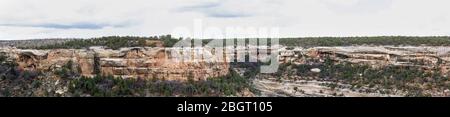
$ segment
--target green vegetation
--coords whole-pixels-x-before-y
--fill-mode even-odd
[[[99,75],[101,73],[101,69],[100,58],[97,52],[96,54],[95,52],[94,57],[94,72],[93,70],[94,74]]]
[[[21,96],[33,96],[33,93],[25,93],[29,90],[40,86],[40,80],[36,80],[36,79],[40,74],[36,72],[32,71],[23,71],[16,68],[18,65],[13,61],[15,60],[9,60],[9,58],[5,56],[5,53],[0,53],[0,97],[4,96],[8,97],[9,96],[16,96],[19,94],[24,94]]]
[[[72,60],[71,60],[69,61],[64,65],[60,68],[55,71],[55,74],[62,78],[75,78],[80,76],[81,75],[77,72],[82,70],[78,67],[77,69],[75,68],[73,64],[74,64]]]
[[[11,68],[17,66],[17,63],[13,62],[12,60],[8,60],[8,57],[4,54],[6,53],[0,53],[0,66],[10,67]]]
[[[69,87],[69,92],[77,96],[83,96],[87,95],[94,96],[108,96],[106,97],[115,96],[232,96],[237,94],[245,89],[251,88],[250,84],[249,79],[240,76],[234,72],[231,72],[229,75],[221,77],[215,78],[209,78],[205,81],[197,81],[189,80],[188,82],[166,81],[161,80],[157,79],[148,80],[140,79],[131,79],[115,78],[111,76],[96,76],[92,78],[83,77],[70,81]]]
[[[342,46],[363,45],[395,45],[393,46],[406,45],[417,46],[421,45],[436,46],[446,46],[450,45],[450,37],[415,37],[395,36],[381,36],[377,37],[325,37],[303,38],[288,38],[280,39],[280,45],[293,46],[311,47],[318,46]]]
[[[77,72],[78,70],[72,61],[68,61],[65,65],[55,70],[54,74],[60,78],[50,77],[52,74],[39,74],[32,71],[19,71],[15,69],[16,64],[9,62],[5,56],[0,55],[0,68],[1,72],[0,89],[0,97],[5,96],[71,96],[96,96],[105,97],[117,96],[121,97],[136,96],[236,96],[245,91],[254,91],[251,85],[250,79],[242,77],[232,70],[230,70],[230,74],[226,76],[213,78],[209,78],[206,80],[194,81],[191,75],[188,81],[184,82],[176,81],[166,81],[163,79],[144,79],[136,78],[124,79],[119,77],[117,78],[110,76],[102,76],[99,74],[92,78],[84,77],[80,76]],[[63,91],[64,87],[68,88],[64,94],[58,94],[57,91]]]
[[[283,64],[280,69],[286,69],[279,71],[284,73],[277,73],[280,74],[285,74],[298,76],[302,78],[311,78],[330,81],[338,81],[342,83],[351,84],[354,88],[365,87],[376,89],[396,89],[405,91],[409,91],[408,96],[424,96],[428,95],[422,92],[429,90],[440,90],[442,91],[450,87],[449,81],[450,81],[449,77],[445,75],[442,75],[440,71],[436,69],[432,71],[426,71],[420,67],[408,66],[389,66],[381,68],[373,68],[367,65],[362,64],[342,63],[336,63],[329,58],[326,58],[323,63],[317,62],[311,62],[311,64],[303,64],[299,65],[291,64]],[[322,69],[320,73],[316,73],[309,71],[314,68]],[[338,87],[336,84],[325,84],[332,88]],[[289,68],[296,72],[290,72]]]
[[[71,61],[53,73],[63,79],[58,79],[62,86],[68,86],[68,90],[65,96],[235,96],[244,91],[249,90],[254,92],[250,79],[255,77],[259,72],[259,66],[264,63],[231,63],[232,68],[247,68],[242,77],[232,70],[230,70],[230,74],[226,76],[215,78],[209,78],[203,81],[195,81],[191,73],[187,82],[167,81],[163,79],[126,79],[100,75],[101,69],[98,55],[94,55],[94,68],[93,72],[98,75],[92,78],[81,77]],[[335,83],[322,84],[333,89],[341,87],[337,82],[351,85],[353,89],[359,89],[364,86],[366,92],[382,91],[382,93],[389,93],[391,92],[377,89],[397,89],[403,91],[408,92],[407,96],[429,96],[426,91],[442,92],[450,87],[450,80],[447,74],[440,73],[437,68],[427,71],[420,67],[408,66],[388,66],[381,68],[373,68],[370,66],[362,64],[354,64],[345,62],[339,63],[328,58],[321,62],[319,60],[307,58],[307,63],[299,65],[291,64],[282,64],[277,73],[271,74],[280,78],[299,78],[324,80],[335,82]],[[5,96],[61,96],[54,93],[54,88],[52,93],[46,89],[55,82],[48,81],[44,83],[47,80],[52,80],[49,75],[45,75],[31,71],[23,71],[16,68],[17,64],[8,59],[3,53],[0,53],[0,95]],[[280,39],[280,44],[288,46],[300,46],[304,47],[323,46],[378,45],[408,45],[417,46],[421,45],[436,46],[450,46],[450,37],[393,37],[328,37],[306,38],[288,38]],[[169,35],[156,37],[122,37],[116,36],[87,39],[71,40],[56,44],[33,47],[39,49],[74,49],[87,48],[93,46],[105,46],[112,49],[118,49],[122,47],[153,47],[158,46],[153,43],[149,44],[148,41],[159,41],[166,47],[171,47],[180,39],[174,39]],[[318,73],[310,71],[315,68],[321,69]],[[47,93],[36,93],[35,89],[39,89]],[[423,61],[416,61],[413,63],[424,64]],[[201,40],[206,43],[212,40]],[[18,89],[12,89],[16,87],[21,87]]]
[[[84,77],[80,76],[71,78],[64,78],[46,77],[42,74],[40,78],[22,78],[6,79],[0,80],[0,97],[4,96],[23,97],[21,96],[57,97],[61,96],[78,97],[92,96],[99,97],[119,97],[152,96],[239,96],[244,91],[252,91],[254,90],[251,85],[250,79],[239,76],[236,72],[230,72],[230,74],[226,76],[213,78],[209,78],[206,80],[195,81],[193,80],[189,80],[185,82],[177,81],[168,81],[161,79],[147,79],[133,78],[125,79],[118,77],[97,75],[93,77]],[[65,73],[70,73],[69,67],[66,66],[62,68],[68,69]],[[71,75],[69,74],[58,74],[64,77]],[[64,94],[59,94],[58,91],[64,91]]]
[[[163,35],[165,36],[153,37],[142,37],[122,36],[124,37],[118,36],[113,36],[96,38],[88,39],[74,39],[61,43],[52,44],[39,46],[37,47],[33,47],[31,48],[42,49],[77,49],[86,48],[94,46],[104,46],[113,49],[118,49],[124,47],[154,47],[157,45],[153,44],[148,45],[145,40],[149,40],[162,41],[164,45],[164,46],[169,47],[173,46],[178,40],[171,37],[171,35]],[[24,49],[28,49],[30,48],[25,47],[21,47]]]
[[[15,68],[17,65],[17,63],[13,62],[10,60],[9,61],[7,56],[5,56],[5,53],[0,53],[0,79],[13,79],[17,78],[17,77],[19,74]]]
[[[436,46],[450,46],[450,37],[443,36],[427,37],[418,37],[396,36],[380,36],[378,37],[316,37],[294,38],[283,38],[279,40],[279,44],[291,47],[296,46],[308,47],[321,46],[341,46],[364,45],[391,45],[395,46],[406,45],[417,46],[421,45]],[[162,35],[164,36],[144,37],[120,36],[113,36],[96,38],[88,39],[73,39],[69,40],[59,43],[50,44],[46,44],[38,46],[34,45],[29,47],[21,45],[16,46],[18,47],[28,49],[34,48],[35,49],[75,49],[86,48],[94,46],[105,46],[109,48],[116,49],[123,47],[155,47],[155,44],[148,44],[145,40],[152,40],[161,41],[164,47],[171,47],[182,38],[176,39],[169,35]],[[213,40],[211,39],[203,39],[202,41],[204,45]],[[249,39],[245,39],[245,41],[248,45]],[[268,42],[270,46],[270,41],[268,41]]]
[[[296,46],[306,47],[325,46],[341,46],[364,45],[391,45],[396,46],[405,45],[418,46],[422,45],[435,46],[446,46],[450,45],[450,37],[443,36],[437,37],[439,36],[431,37],[417,37],[397,36],[380,36],[376,37],[315,37],[293,38],[283,38],[279,39],[279,44],[282,45],[291,47]],[[203,40],[204,45],[205,44],[213,40],[211,39],[207,39]],[[245,39],[245,40],[248,45],[249,39]],[[267,41],[269,46],[271,41]]]

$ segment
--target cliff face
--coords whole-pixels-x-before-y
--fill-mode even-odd
[[[112,75],[127,78],[156,78],[168,80],[185,80],[188,78],[194,78],[194,80],[199,80],[211,77],[223,76],[227,74],[230,66],[227,61],[212,58],[212,61],[207,61],[202,58],[195,58],[198,60],[177,62],[173,60],[174,56],[170,53],[182,53],[179,48],[124,48],[117,50],[105,49],[101,47],[92,47],[88,49],[66,49],[44,50],[24,50],[12,48],[0,48],[0,51],[15,59],[21,69],[26,70],[32,70],[46,72],[60,68],[70,61],[74,63],[72,66],[74,70],[84,76],[94,76],[97,68],[102,75]],[[444,73],[448,73],[450,65],[450,47],[402,47],[380,46],[373,47],[365,46],[351,46],[347,47],[335,47],[291,48],[281,47],[279,58],[280,63],[284,63],[305,64],[306,59],[313,58],[321,60],[325,59],[325,57],[329,57],[337,62],[348,62],[362,64],[368,64],[374,67],[383,67],[388,65],[407,66],[419,66],[426,70],[430,70],[437,67]],[[192,53],[184,56],[197,55],[203,55],[209,52],[202,49],[202,51],[188,51]]]
[[[228,74],[229,66],[225,61],[221,62],[209,62],[201,60],[194,62],[190,61],[178,62],[173,61],[169,53],[176,51],[174,49],[154,48],[124,48],[117,50],[106,49],[99,47],[92,47],[89,49],[66,49],[44,50],[24,50],[12,48],[2,48],[0,50],[8,55],[18,63],[20,69],[44,72],[50,72],[62,67],[70,61],[73,63],[70,67],[83,76],[92,76],[96,74],[96,70],[99,70],[100,74],[126,78],[155,78],[169,80],[186,80],[189,78],[193,78],[193,80],[201,80],[210,77],[214,77],[223,76]]]
[[[377,96],[450,96],[448,76],[450,75],[449,68],[450,64],[449,53],[450,47],[432,47],[420,46],[412,47],[404,46],[400,47],[386,46],[349,46],[347,47],[340,47],[286,48],[281,50],[280,57],[280,62],[289,64],[283,64],[284,72],[280,72],[281,77],[270,75],[260,75],[262,80],[254,80],[256,86],[263,91],[263,95],[311,96]]]
[[[315,58],[321,60],[326,59],[324,58],[329,57],[337,62],[346,62],[371,65],[372,67],[381,68],[388,65],[403,66],[407,67],[410,66],[416,66],[421,67],[425,70],[430,70],[434,68],[440,69],[442,73],[448,73],[450,65],[450,47],[422,47],[418,46],[414,47],[403,47],[381,46],[372,47],[368,46],[351,46],[347,47],[325,47],[303,48],[293,48],[287,49],[285,48],[280,51],[280,63],[286,63],[290,62],[296,64],[306,64],[305,61],[308,58]]]

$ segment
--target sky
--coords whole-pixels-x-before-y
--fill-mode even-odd
[[[450,36],[450,0],[0,0],[0,40],[29,39],[58,38],[85,38],[105,36],[150,36],[166,34],[172,34],[176,36],[195,36],[195,31],[206,32],[211,28],[216,29],[227,37],[239,37],[239,34],[225,34],[228,28],[236,27],[262,29],[266,28],[279,30],[276,36],[283,37],[355,36]],[[203,28],[197,29],[196,21],[200,23]],[[214,38],[217,36],[201,35],[207,38]],[[181,32],[177,29],[186,29]]]

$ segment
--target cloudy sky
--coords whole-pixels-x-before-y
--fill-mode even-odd
[[[184,27],[194,30],[194,20],[202,20],[202,27],[215,27],[221,30],[231,27],[278,28],[281,37],[339,36],[371,36],[392,35],[415,36],[442,35],[450,35],[450,0],[0,0],[0,40],[15,39],[60,38],[84,38],[115,35],[149,36],[174,33],[175,28]]]

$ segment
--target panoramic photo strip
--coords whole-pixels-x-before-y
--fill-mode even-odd
[[[263,114],[307,112],[322,113],[342,113],[350,111],[373,113],[401,111],[413,113],[428,110],[432,112],[448,112],[450,91],[450,1],[443,0],[38,0],[0,0],[0,105],[5,107],[14,106],[37,108],[29,111],[40,113],[81,111],[99,113],[158,113],[208,115],[235,114]],[[313,109],[325,107],[334,109]],[[347,109],[338,105],[347,105]]]

